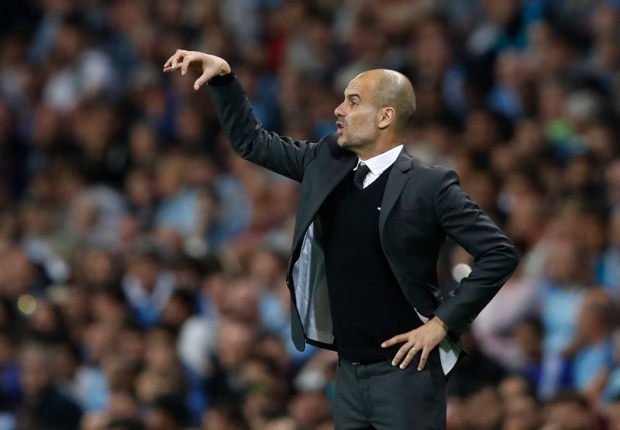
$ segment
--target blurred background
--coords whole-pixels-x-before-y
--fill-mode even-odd
[[[450,430],[620,430],[620,172],[618,115],[620,111],[620,1],[574,0],[4,0],[0,6],[0,430],[198,430],[331,430],[335,354],[310,347],[300,354],[289,341],[289,297],[284,282],[299,185],[245,162],[231,153],[205,89],[193,92],[193,77],[162,74],[163,63],[178,47],[220,55],[231,63],[265,128],[296,138],[316,140],[335,130],[333,113],[349,80],[363,70],[380,67],[402,70],[414,83],[419,106],[406,143],[410,153],[429,163],[445,165],[459,172],[464,190],[509,234],[523,256],[520,268],[463,337],[470,353],[451,380],[448,413]],[[438,268],[441,287],[449,292],[468,271],[472,258],[452,243],[447,243]]]

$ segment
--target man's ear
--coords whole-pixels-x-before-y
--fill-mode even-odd
[[[379,118],[378,128],[382,130],[386,128],[390,125],[394,123],[395,119],[395,112],[394,108],[390,107],[386,107],[379,110],[378,114]]]

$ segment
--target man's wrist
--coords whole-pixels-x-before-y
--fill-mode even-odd
[[[433,322],[440,326],[442,328],[443,328],[446,333],[448,333],[449,329],[449,328],[439,317],[435,316],[431,319],[431,322]]]
[[[223,75],[217,75],[208,80],[208,85],[214,87],[224,86],[230,84],[235,78],[235,74],[231,72],[228,73]]]
[[[219,76],[224,76],[229,75],[232,71],[230,65],[226,62],[224,62],[218,75]]]

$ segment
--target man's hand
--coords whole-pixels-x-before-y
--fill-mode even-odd
[[[185,75],[189,69],[202,74],[194,83],[194,90],[198,90],[203,85],[210,79],[219,75],[225,75],[231,72],[231,68],[226,61],[219,57],[195,51],[178,50],[169,58],[164,65],[163,71],[169,73],[181,68],[181,74]]]
[[[422,352],[418,367],[418,370],[422,370],[425,366],[430,352],[444,339],[448,332],[448,328],[438,317],[434,317],[422,326],[407,333],[398,335],[388,340],[381,344],[384,349],[398,343],[404,343],[395,356],[392,362],[393,367],[400,363],[400,369],[405,369],[410,363],[418,352]]]

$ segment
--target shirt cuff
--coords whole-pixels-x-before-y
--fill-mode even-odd
[[[233,82],[237,75],[233,72],[223,75],[219,75],[215,76],[209,80],[208,79],[208,84],[209,86],[218,87],[227,85]]]

